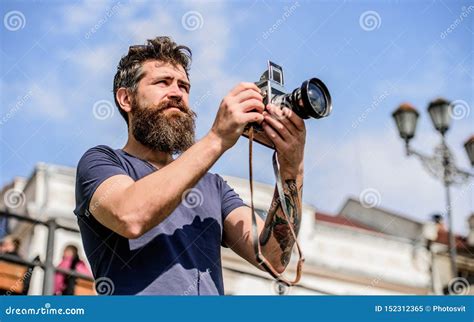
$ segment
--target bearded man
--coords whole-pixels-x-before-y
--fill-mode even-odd
[[[80,160],[77,169],[75,209],[86,255],[90,263],[98,288],[105,287],[113,294],[188,295],[224,295],[221,259],[221,246],[230,248],[250,263],[262,269],[256,259],[252,243],[252,215],[250,209],[219,175],[208,172],[212,165],[233,146],[249,123],[259,123],[274,144],[278,154],[285,198],[288,206],[290,222],[286,220],[276,191],[265,221],[258,217],[258,231],[262,252],[279,273],[284,271],[290,259],[292,247],[295,241],[288,228],[291,224],[297,233],[300,226],[305,132],[304,121],[289,110],[272,105],[264,106],[259,88],[253,83],[242,82],[233,88],[222,100],[211,128],[202,139],[195,141],[195,114],[189,105],[190,80],[188,74],[192,51],[188,47],[178,45],[168,37],[156,37],[143,45],[131,46],[127,55],[120,60],[114,80],[113,92],[116,104],[128,127],[128,141],[121,150],[102,145],[89,149]]]

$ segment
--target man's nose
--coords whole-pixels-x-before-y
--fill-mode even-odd
[[[169,98],[182,99],[183,94],[178,85],[176,82],[173,82],[169,87],[169,92],[168,90],[167,97]]]

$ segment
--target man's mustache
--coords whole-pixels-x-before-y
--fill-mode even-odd
[[[157,106],[158,111],[161,111],[170,108],[177,108],[184,113],[188,114],[192,114],[190,112],[190,108],[184,104],[182,100],[173,99],[169,99],[169,100],[162,102]]]

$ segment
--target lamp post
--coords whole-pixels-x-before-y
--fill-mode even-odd
[[[474,175],[466,171],[460,169],[456,166],[454,157],[446,142],[446,133],[450,127],[452,111],[452,107],[450,102],[442,98],[438,98],[430,102],[428,108],[428,112],[435,128],[441,135],[441,143],[435,147],[433,155],[429,156],[419,152],[410,147],[410,140],[415,136],[417,120],[420,115],[413,106],[407,103],[402,104],[394,111],[392,115],[396,123],[400,136],[405,142],[405,147],[407,156],[413,155],[417,156],[426,170],[434,177],[441,180],[445,188],[446,202],[446,215],[448,223],[448,243],[452,276],[457,277],[456,256],[456,246],[453,232],[451,198],[451,186],[464,184]],[[472,165],[474,166],[474,135],[464,145]]]
[[[422,230],[422,234],[426,242],[426,248],[428,252],[429,256],[429,266],[430,288],[432,294],[435,294],[435,289],[433,271],[433,259],[434,259],[432,247],[433,242],[438,239],[438,234],[439,230],[438,226],[438,222],[433,221],[435,220],[439,220],[440,215],[434,215],[432,220],[424,224]]]

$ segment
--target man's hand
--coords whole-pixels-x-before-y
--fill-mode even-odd
[[[306,133],[304,121],[291,110],[285,107],[282,111],[279,107],[272,104],[268,104],[265,112],[263,112],[264,120],[262,126],[266,134],[274,144],[277,152],[278,160],[280,164],[281,172],[283,178],[294,179],[303,173],[303,162]]]
[[[263,99],[260,93],[260,89],[253,83],[247,83],[243,82],[232,89],[227,96],[225,96],[220,105],[216,118],[212,127],[210,133],[219,139],[224,149],[226,150],[233,146],[243,132],[246,125],[253,122],[261,123],[264,117],[262,113],[264,109]]]
[[[304,121],[288,108],[281,109],[277,106],[269,104],[266,109],[262,126],[266,134],[274,144],[277,152],[282,182],[282,186],[288,217],[284,214],[282,205],[277,187],[275,187],[274,196],[260,238],[263,253],[280,273],[284,271],[291,258],[291,251],[295,242],[289,228],[291,224],[297,235],[301,224],[302,204],[303,166],[304,149],[306,134]]]
[[[262,126],[266,134],[274,144],[278,154],[284,199],[288,216],[283,211],[283,207],[277,187],[275,187],[273,199],[264,223],[257,217],[259,239],[263,253],[278,273],[283,273],[291,259],[291,255],[295,240],[290,230],[290,224],[297,236],[301,224],[302,204],[303,162],[305,139],[306,134],[304,121],[288,108],[281,109],[274,105],[269,104],[263,113],[264,119]],[[239,254],[257,267],[264,269],[256,260],[253,245],[251,212],[248,207],[242,207],[233,211],[226,219],[224,226],[226,243]]]

